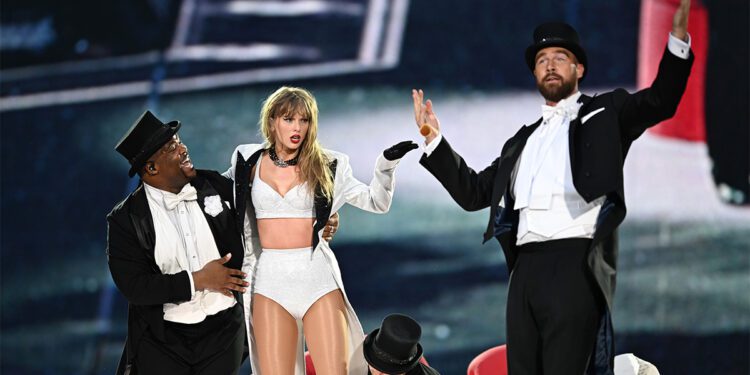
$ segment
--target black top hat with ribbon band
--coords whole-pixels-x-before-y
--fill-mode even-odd
[[[172,121],[166,124],[162,122],[147,109],[139,118],[118,143],[115,147],[115,150],[125,157],[129,162],[131,167],[128,173],[130,177],[134,176],[145,164],[148,159],[177,133],[181,125],[179,121]]]
[[[526,62],[528,66],[532,71],[534,70],[536,54],[543,48],[552,47],[562,47],[572,52],[580,63],[586,68],[580,80],[583,80],[588,70],[587,57],[585,51],[581,45],[578,34],[572,26],[562,22],[549,22],[537,26],[533,34],[533,43],[526,49],[525,56]]]
[[[410,317],[402,314],[392,314],[385,317],[380,328],[372,331],[365,339],[363,343],[363,350],[366,361],[374,368],[382,372],[395,374],[407,372],[416,366],[423,354],[423,350],[419,342],[421,335],[421,328],[417,322]]]

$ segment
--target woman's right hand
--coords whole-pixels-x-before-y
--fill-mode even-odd
[[[424,101],[424,94],[422,90],[412,89],[412,95],[414,106],[415,119],[417,126],[420,130],[420,132],[425,138],[425,143],[428,144],[438,136],[440,129],[439,121],[433,110],[431,100]]]
[[[335,233],[336,233],[339,226],[339,216],[338,211],[329,217],[329,219],[324,227],[324,230],[322,236],[323,239],[328,242],[331,242]]]

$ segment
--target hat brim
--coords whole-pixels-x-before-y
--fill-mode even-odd
[[[363,342],[363,353],[366,360],[370,365],[379,371],[387,373],[404,373],[416,367],[423,354],[423,347],[417,342],[417,352],[413,360],[405,364],[400,365],[385,361],[374,354],[372,347],[373,340],[380,328],[374,330],[367,336]]]
[[[148,144],[144,146],[137,156],[132,160],[131,167],[128,173],[129,177],[133,177],[143,167],[150,157],[174,136],[182,125],[179,121],[171,121],[161,128],[159,132],[153,135],[149,140]]]
[[[540,50],[549,47],[561,47],[570,51],[575,55],[578,62],[585,67],[583,75],[578,81],[582,81],[585,77],[588,71],[587,56],[583,48],[582,48],[577,44],[562,40],[551,40],[530,45],[526,50],[525,55],[526,62],[530,70],[533,72],[534,70],[536,55]]]

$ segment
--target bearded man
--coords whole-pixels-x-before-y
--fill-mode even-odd
[[[586,54],[573,27],[561,22],[546,23],[537,27],[525,55],[526,62],[546,103],[542,107],[542,117],[531,125],[523,127],[505,143],[500,156],[488,167],[479,172],[473,171],[440,133],[440,125],[430,100],[425,103],[422,90],[412,91],[416,121],[426,141],[425,153],[419,162],[436,177],[461,207],[469,211],[491,207],[484,242],[495,236],[502,246],[510,275],[506,317],[508,367],[510,375],[563,374],[613,374],[614,342],[611,315],[617,264],[617,228],[625,217],[626,209],[623,187],[623,164],[630,146],[647,128],[673,116],[684,92],[693,60],[687,28],[690,0],[683,0],[674,16],[673,29],[652,86],[632,94],[620,89],[590,97],[580,93],[578,87],[589,68]]]

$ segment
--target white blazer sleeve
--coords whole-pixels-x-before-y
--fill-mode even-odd
[[[337,178],[336,185],[341,187],[341,193],[345,202],[364,210],[376,213],[386,213],[390,208],[393,196],[395,185],[394,175],[396,166],[400,160],[390,161],[384,158],[382,154],[377,158],[373,178],[369,185],[362,183],[353,176],[348,156],[339,153],[338,159]]]
[[[234,180],[235,165],[236,163],[237,154],[239,150],[240,146],[239,146],[235,148],[230,157],[230,165],[228,169],[224,172],[221,174],[225,177]]]

